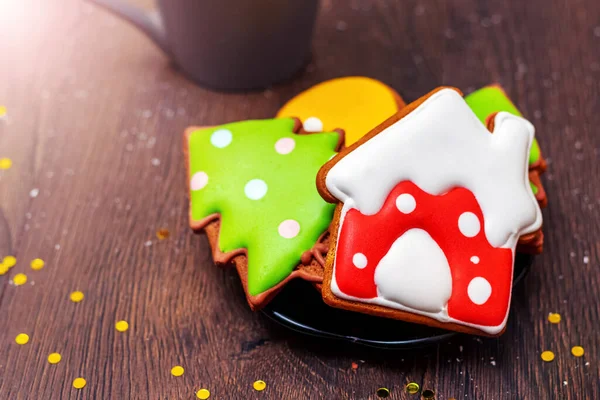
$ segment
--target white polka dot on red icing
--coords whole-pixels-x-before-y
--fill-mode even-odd
[[[201,171],[200,172],[196,172],[192,177],[190,183],[190,187],[192,191],[195,191],[203,189],[207,184],[209,179],[207,174],[205,172]]]
[[[470,261],[474,264],[478,264],[480,262],[480,258],[477,256],[472,256],[470,259]]]
[[[289,239],[293,238],[297,236],[300,230],[300,226],[297,221],[292,219],[288,219],[280,223],[278,230],[279,235],[284,238]]]
[[[462,234],[466,237],[473,237],[477,235],[480,231],[480,222],[478,218],[474,213],[470,212],[465,212],[460,215],[458,222],[459,229]]]
[[[291,153],[294,149],[296,144],[294,139],[290,138],[280,138],[275,144],[275,149],[277,153],[285,155]]]
[[[212,145],[218,148],[223,148],[228,146],[232,141],[232,132],[227,129],[219,129],[212,133],[210,140]]]
[[[399,211],[400,211],[405,214],[408,214],[415,210],[416,206],[416,202],[415,198],[411,195],[407,193],[406,193],[399,195],[396,200],[396,205]]]
[[[474,277],[470,282],[468,286],[467,291],[469,298],[474,304],[478,305],[482,305],[486,303],[490,297],[492,292],[492,288],[490,283],[486,279],[482,277]]]
[[[304,130],[308,132],[321,132],[323,129],[323,125],[322,121],[318,118],[313,116],[308,118],[304,121],[303,126]]]
[[[352,258],[353,264],[356,268],[362,269],[366,267],[368,262],[367,258],[366,257],[363,253],[355,253]]]

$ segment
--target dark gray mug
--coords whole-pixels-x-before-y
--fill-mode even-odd
[[[124,0],[89,0],[104,7],[132,23],[144,32],[195,82],[212,88],[226,90],[239,90],[264,88],[274,83],[288,78],[305,65],[309,58],[310,46],[319,0],[158,0],[158,10],[149,13],[130,5]]]

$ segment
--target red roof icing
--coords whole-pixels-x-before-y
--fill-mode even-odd
[[[452,279],[452,294],[448,303],[448,315],[455,320],[482,326],[497,326],[503,323],[508,311],[512,283],[513,261],[512,249],[491,247],[485,236],[485,224],[481,209],[472,192],[463,188],[456,188],[443,195],[431,195],[423,191],[410,181],[405,181],[398,184],[390,193],[380,211],[374,215],[364,215],[356,209],[351,209],[346,213],[337,243],[335,275],[337,285],[342,292],[350,296],[366,299],[377,297],[377,289],[374,280],[375,269],[382,257],[386,255],[394,241],[411,228],[425,229],[444,253],[450,266]],[[491,284],[492,292],[488,300],[482,305],[477,305],[470,300],[467,289],[470,282],[474,277],[483,277]],[[460,233],[458,221],[463,212],[471,212],[478,217],[481,227],[478,234],[469,238]],[[396,205],[396,198],[405,193],[412,195],[416,201],[416,208],[408,214],[401,213]],[[367,266],[362,269],[353,266],[353,255],[362,252],[368,260]],[[480,259],[477,265],[470,260],[474,255]]]

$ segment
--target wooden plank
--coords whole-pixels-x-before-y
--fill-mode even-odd
[[[50,398],[55,399],[141,399],[192,398],[195,390],[209,387],[215,399],[375,399],[378,386],[391,388],[391,399],[418,398],[402,392],[404,384],[413,381],[436,392],[437,399],[576,399],[600,397],[599,342],[597,336],[600,238],[599,127],[600,123],[600,6],[595,0],[506,2],[501,0],[450,2],[435,0],[392,2],[381,0],[324,0],[315,37],[313,59],[305,73],[265,91],[242,94],[211,93],[188,82],[144,36],[107,13],[77,0],[0,2],[0,105],[7,106],[7,116],[0,123],[0,157],[11,157],[14,167],[0,173],[0,255],[16,254],[19,264],[0,280],[0,399]],[[236,273],[213,267],[206,238],[188,230],[181,134],[187,125],[210,125],[241,119],[270,117],[294,94],[328,78],[355,74],[371,76],[388,83],[411,101],[439,84],[451,84],[468,91],[494,81],[501,83],[523,113],[535,123],[541,147],[550,164],[543,179],[550,206],[544,211],[546,247],[524,284],[516,290],[507,333],[497,340],[461,336],[438,346],[406,352],[380,351],[306,337],[287,331],[248,309]],[[29,276],[27,285],[16,287],[8,282],[20,271]],[[45,260],[46,268],[33,272],[27,264],[36,256]],[[72,290],[82,290],[87,297],[77,305],[67,299]],[[13,340],[20,331],[32,336],[29,345],[17,346]],[[64,356],[60,364],[50,366],[45,358],[55,350]],[[540,360],[541,350],[554,350],[557,358],[550,364]],[[559,312],[564,320],[556,326],[546,322],[548,312]],[[130,331],[118,333],[113,326],[120,318],[129,321]],[[78,375],[87,379],[87,386],[78,392],[70,385]],[[251,389],[255,379],[265,379],[268,388],[260,394]],[[186,374],[176,379],[169,374],[173,365],[184,365]],[[170,229],[171,237],[159,242],[154,233],[162,227]],[[583,358],[574,358],[569,351],[576,344],[587,351]]]

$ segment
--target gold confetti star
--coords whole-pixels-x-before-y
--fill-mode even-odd
[[[545,351],[541,353],[541,357],[543,361],[548,362],[550,362],[554,360],[555,356],[553,352],[551,351]]]
[[[171,235],[170,234],[169,230],[165,228],[160,228],[162,229],[157,230],[156,235],[159,240],[162,240],[167,238]]]
[[[21,333],[17,335],[15,339],[15,342],[20,345],[24,345],[28,343],[30,338],[28,337],[30,336],[24,333]]]
[[[179,377],[183,375],[184,373],[184,368],[181,366],[174,366],[171,370],[171,374],[176,377]]]
[[[129,326],[129,325],[127,321],[121,320],[122,321],[118,321],[115,325],[116,330],[120,332],[124,332],[128,330]]]
[[[12,160],[9,158],[0,158],[0,169],[6,170],[12,167]]]
[[[78,377],[80,378],[76,378],[73,382],[73,387],[77,389],[81,389],[85,387],[87,382],[86,381],[84,378]]]
[[[42,259],[38,258],[35,259],[30,262],[31,269],[36,270],[40,270],[44,267],[45,263]]]
[[[4,256],[2,263],[9,268],[11,268],[16,265],[17,259],[13,256],[6,256],[5,258]]]
[[[263,391],[266,387],[267,386],[265,382],[262,380],[258,380],[254,382],[253,385],[254,390],[259,391]]]
[[[27,277],[25,274],[21,273],[18,274],[13,277],[13,282],[16,286],[20,286],[26,283],[27,281]]]
[[[411,382],[407,384],[405,388],[408,394],[416,394],[419,392],[420,388],[419,384],[415,382]]]
[[[196,397],[201,400],[205,400],[209,398],[210,396],[210,391],[206,389],[201,389],[196,392]]]
[[[1,263],[0,264],[0,275],[3,275],[7,273],[9,269],[10,268],[5,265]]]
[[[558,313],[549,313],[548,317],[548,321],[553,324],[556,324],[560,323],[561,319],[561,315]]]
[[[572,355],[576,357],[581,357],[584,355],[584,351],[583,347],[579,346],[574,346],[571,350]]]
[[[80,291],[75,291],[70,294],[70,300],[75,303],[81,302],[84,298],[84,293]]]
[[[56,364],[60,362],[62,357],[61,356],[59,353],[51,353],[48,357],[48,359],[47,359],[50,364]]]

